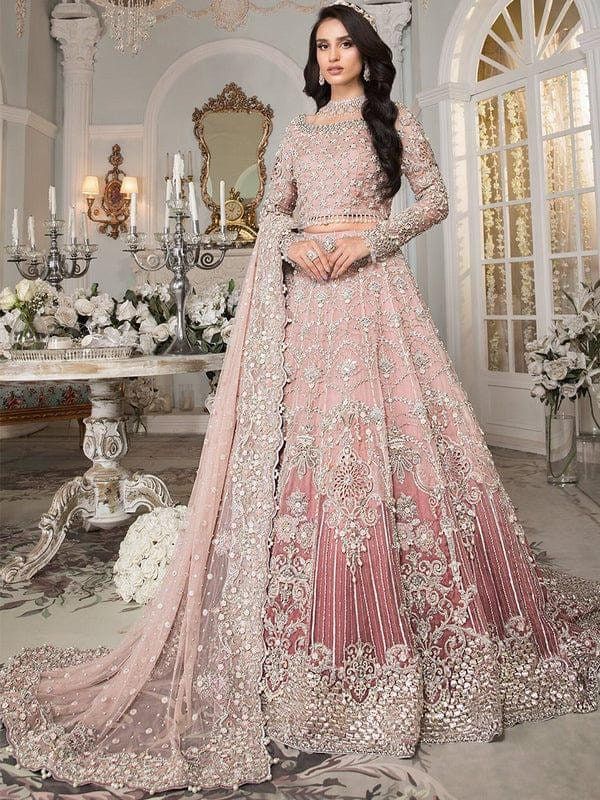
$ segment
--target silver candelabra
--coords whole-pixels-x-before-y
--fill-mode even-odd
[[[193,233],[185,232],[183,220],[188,218],[188,201],[184,198],[171,198],[168,202],[171,218],[175,217],[175,229],[173,235],[166,227],[163,232],[153,234],[161,247],[153,249],[145,249],[145,233],[137,231],[137,226],[132,226],[126,238],[127,245],[125,252],[130,252],[139,268],[149,272],[157,271],[165,267],[174,274],[169,287],[175,300],[177,325],[175,338],[166,350],[165,354],[195,354],[200,352],[199,347],[192,344],[187,335],[185,320],[185,305],[190,286],[187,273],[191,268],[214,269],[222,263],[226,252],[237,237],[237,231],[229,231],[225,228],[221,227],[218,233],[210,235],[200,235],[198,220],[193,220]],[[211,249],[220,251],[218,255],[214,254]]]
[[[64,279],[81,277],[87,272],[98,246],[87,241],[82,244],[74,242],[66,244],[63,248],[59,248],[58,237],[62,235],[64,227],[64,220],[53,217],[44,221],[45,233],[50,239],[49,251],[45,254],[33,246],[14,243],[5,247],[8,255],[7,261],[16,264],[19,272],[23,277],[31,280],[40,279],[45,280],[58,290],[62,290],[62,283]],[[25,261],[25,268],[20,266]]]

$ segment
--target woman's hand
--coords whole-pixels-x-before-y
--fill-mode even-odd
[[[353,262],[370,254],[370,249],[365,239],[360,236],[346,236],[336,239],[336,247],[334,251],[328,254],[331,267],[331,278],[335,279],[345,274]]]
[[[287,252],[289,259],[296,263],[303,270],[317,280],[327,281],[331,270],[330,259],[331,255],[326,252],[322,247],[320,243],[310,239],[306,239],[292,243],[288,248]],[[312,250],[317,253],[317,258],[311,260],[307,254]]]

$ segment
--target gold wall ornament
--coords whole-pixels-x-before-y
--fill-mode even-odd
[[[112,167],[105,175],[103,188],[100,192],[97,180],[94,176],[88,176],[84,181],[82,192],[86,198],[87,204],[87,215],[91,221],[99,224],[99,231],[117,239],[120,233],[126,231],[130,210],[130,194],[122,192],[122,186],[127,174],[120,168],[124,161],[119,144],[114,144],[108,160]],[[135,191],[137,187],[137,178],[128,178],[129,189]],[[100,207],[95,206],[95,197],[101,194]],[[101,216],[104,211],[105,217]]]
[[[227,228],[238,230],[238,236],[235,246],[247,246],[255,241],[257,233],[256,215],[258,206],[263,196],[267,177],[264,155],[272,128],[273,109],[254,96],[249,97],[234,81],[226,85],[218,96],[211,98],[200,108],[195,109],[192,116],[194,131],[203,158],[200,179],[200,188],[203,201],[211,213],[211,221],[205,233],[217,231],[220,227],[219,180],[225,179],[225,211]]]

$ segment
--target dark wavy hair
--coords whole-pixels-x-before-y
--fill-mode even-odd
[[[383,173],[379,188],[384,199],[392,198],[401,186],[401,166],[402,144],[395,126],[397,107],[390,97],[391,89],[396,73],[392,58],[392,51],[365,18],[351,7],[340,5],[327,5],[319,10],[318,17],[310,32],[308,60],[304,69],[305,86],[303,92],[315,100],[318,109],[325,105],[331,98],[331,86],[326,82],[321,86],[318,81],[319,67],[317,59],[316,32],[321,22],[328,18],[336,18],[343,24],[361,55],[364,65],[368,63],[370,74],[369,81],[362,80],[366,99],[361,108],[362,116],[368,126],[373,145],[378,157]]]

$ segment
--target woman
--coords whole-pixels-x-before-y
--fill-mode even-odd
[[[21,651],[4,669],[1,713],[19,762],[77,784],[92,782],[157,791],[177,787],[204,788],[262,781],[270,778],[269,738],[306,750],[412,755],[419,742],[490,741],[507,725],[596,708],[600,633],[583,615],[599,607],[597,586],[537,567],[474,416],[399,248],[409,239],[447,216],[446,190],[422,127],[407,108],[388,99],[395,72],[389,48],[380,40],[369,13],[348,1],[322,8],[311,32],[305,91],[317,101],[317,115],[297,115],[286,128],[276,159],[184,525],[166,579],[142,618],[115,650],[60,650],[49,645]],[[395,217],[388,213],[403,172],[417,201]]]

